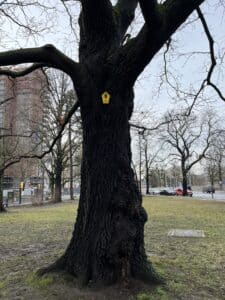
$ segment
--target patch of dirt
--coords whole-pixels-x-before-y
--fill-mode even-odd
[[[96,289],[98,288],[79,288],[77,285],[75,280],[68,284],[68,281],[61,283],[57,279],[54,284],[48,288],[48,294],[46,299],[43,294],[43,300],[63,300],[61,299],[70,300],[103,300],[137,300],[137,293],[149,293],[155,288],[146,285],[140,282],[132,280],[129,284],[123,285],[124,284],[119,284],[107,287]]]

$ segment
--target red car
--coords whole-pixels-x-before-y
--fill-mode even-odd
[[[177,189],[176,190],[176,195],[179,196],[183,196],[183,189],[179,188]],[[192,190],[188,189],[187,190],[187,196],[188,196],[192,197],[193,195],[193,194]]]

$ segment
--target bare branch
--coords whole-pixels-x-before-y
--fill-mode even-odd
[[[162,126],[168,123],[169,122],[171,121],[167,120],[162,122],[161,122],[155,126],[150,128],[148,127],[138,125],[130,122],[130,126],[133,128],[143,131],[143,132],[148,131],[153,131],[157,130]]]
[[[9,97],[1,101],[0,102],[0,106],[4,104],[13,99],[15,98],[13,97]]]
[[[206,79],[204,79],[204,80],[199,91],[204,89],[207,85],[212,87],[216,92],[220,98],[224,101],[225,101],[225,97],[217,86],[212,82],[212,78],[213,72],[215,68],[217,63],[216,60],[214,48],[214,40],[210,32],[209,28],[202,12],[200,8],[197,8],[196,10],[198,14],[199,18],[201,22],[205,33],[209,43],[210,56],[211,62],[210,68],[209,68]]]
[[[75,112],[79,107],[79,101],[76,101],[69,112],[64,119],[60,130],[59,131],[57,135],[52,142],[48,150],[47,150],[40,155],[35,155],[28,158],[37,158],[41,159],[42,158],[47,154],[51,152],[56,143],[58,139],[62,134],[64,130],[70,119]]]

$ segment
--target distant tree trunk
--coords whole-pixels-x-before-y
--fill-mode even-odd
[[[2,171],[0,171],[0,213],[3,212],[5,212],[6,211],[3,204],[3,182],[4,172]]]
[[[54,197],[54,185],[55,183],[54,172],[49,170],[49,169],[46,168],[45,170],[46,170],[48,176],[49,182],[49,186],[51,198],[53,201]]]
[[[214,188],[215,176],[215,171],[216,170],[212,169],[210,175],[210,180],[211,188]]]
[[[139,132],[139,190],[142,195],[142,183],[141,179],[142,175],[142,156],[141,141],[141,135]]]
[[[97,284],[111,284],[127,278],[141,279],[148,282],[153,282],[159,280],[145,254],[144,243],[144,225],[147,220],[147,215],[142,205],[142,200],[131,165],[131,158],[129,120],[131,113],[131,107],[127,105],[122,106],[118,104],[127,100],[123,94],[119,98],[116,92],[111,104],[104,105],[100,102],[97,94],[91,112],[88,105],[81,106],[81,113],[83,124],[83,153],[81,173],[81,191],[77,218],[71,241],[65,253],[53,267],[64,269],[78,277],[83,285],[91,282]],[[127,96],[129,101],[133,101],[133,93],[129,92]]]
[[[182,182],[183,192],[183,196],[187,196],[187,174],[185,173],[184,172]]]
[[[149,189],[149,173],[148,158],[148,148],[147,141],[145,141],[144,155],[145,157],[145,174],[146,190],[146,194],[150,194]]]
[[[55,159],[55,170],[54,168],[55,173],[54,180],[54,197],[53,202],[61,202],[62,200],[62,174],[63,168],[62,153],[61,144],[62,142],[60,137],[57,142],[57,156]]]
[[[150,183],[149,185],[149,170],[147,167],[146,172],[146,194],[150,194],[149,187]]]
[[[187,189],[188,183],[187,172],[185,166],[185,161],[183,158],[181,162],[182,176],[182,184],[183,192],[183,196],[187,196]]]
[[[61,196],[62,190],[62,163],[60,159],[59,158],[56,162],[55,174],[54,185],[54,197],[53,202],[61,202],[62,200],[62,194]]]
[[[146,165],[145,170],[146,171],[145,174],[146,190],[146,194],[150,194],[149,187],[150,187],[149,176],[149,170],[148,165]]]
[[[69,140],[69,154],[70,170],[70,199],[73,200],[74,200],[74,196],[73,183],[73,161],[72,144],[72,139],[71,134],[72,130],[71,125],[71,119],[69,122],[69,135],[68,133],[69,137],[68,136]]]
[[[219,158],[218,167],[218,172],[219,182],[219,186],[220,190],[223,190],[223,181],[222,166],[222,155],[220,159]]]
[[[54,173],[48,174],[49,176],[49,186],[51,195],[51,199],[55,198],[54,197],[54,189],[55,191],[54,187],[55,181],[54,177]]]

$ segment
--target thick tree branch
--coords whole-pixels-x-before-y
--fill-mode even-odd
[[[103,43],[108,42],[114,36],[115,30],[115,24],[113,16],[113,11],[111,2],[108,0],[81,0],[82,8],[81,21],[83,26],[82,27],[87,38],[88,42],[92,44],[93,40],[98,43]]]
[[[79,80],[80,66],[79,64],[75,62],[57,49],[52,45],[47,45],[37,48],[32,48],[13,50],[0,53],[0,66],[5,66],[21,64],[26,63],[35,63],[35,64],[23,72],[27,74],[28,71],[32,72],[31,71],[38,67],[49,66],[63,71],[75,79]],[[1,70],[1,74],[7,74],[2,72],[3,70]],[[12,75],[16,75],[14,72]]]
[[[165,1],[162,7],[163,11],[164,11],[165,23],[165,32],[167,36],[168,34],[168,38],[176,31],[181,24],[183,24],[190,14],[204,2],[206,0],[169,0]]]
[[[156,28],[161,26],[163,22],[163,18],[160,12],[159,7],[160,7],[157,2],[157,0],[139,0],[139,1],[143,16],[147,25],[150,27],[154,27]]]
[[[145,24],[139,33],[135,38],[130,40],[119,52],[118,57],[113,59],[120,63],[120,69],[122,68],[124,70],[125,74],[124,74],[129,81],[128,83],[133,84],[138,76],[155,55],[161,48],[164,44],[172,35],[185,21],[194,10],[201,4],[206,0],[166,0],[160,7],[162,22],[162,26],[155,27]]]
[[[124,36],[128,28],[132,22],[135,16],[135,12],[137,5],[138,1],[136,0],[118,0],[117,4],[114,6],[113,10],[117,25],[119,33],[119,38],[121,43],[122,42],[124,38]]]
[[[1,69],[0,67],[0,75],[5,75],[13,78],[18,77],[24,76],[36,70],[37,69],[41,68],[46,67],[46,64],[38,63],[36,63],[29,67],[22,70],[17,71],[8,69]]]

